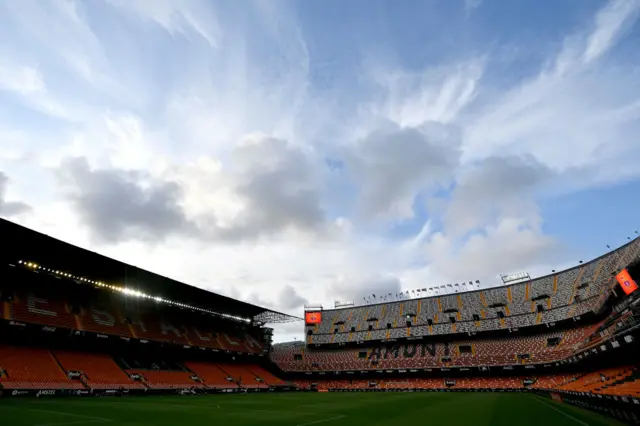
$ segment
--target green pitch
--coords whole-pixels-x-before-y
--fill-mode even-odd
[[[621,423],[589,411],[526,394],[504,393],[281,393],[271,394],[188,396],[161,396],[48,399],[5,399],[0,401],[0,424],[10,426],[151,426],[244,426],[251,425],[296,426],[377,426],[440,424],[450,426],[561,426],[590,426],[623,425]]]

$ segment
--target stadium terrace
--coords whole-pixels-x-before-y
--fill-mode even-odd
[[[11,245],[2,256],[2,278],[0,282],[0,413],[6,425],[78,425],[96,423],[150,425],[192,424],[326,426],[368,424],[388,420],[414,422],[433,421],[456,425],[511,425],[515,415],[521,425],[556,424],[608,425],[640,423],[640,373],[637,362],[640,294],[636,284],[639,276],[640,238],[597,258],[565,271],[489,289],[337,309],[312,308],[305,312],[305,320],[189,286],[61,242],[4,220],[0,222],[0,232]],[[298,321],[306,334],[306,341],[274,344],[271,323]]]

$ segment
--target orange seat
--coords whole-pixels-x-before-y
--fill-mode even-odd
[[[6,388],[35,389],[85,389],[84,385],[80,382],[69,379],[65,371],[58,364],[50,351],[41,349],[2,346],[0,349],[0,369],[6,370],[6,377],[0,377],[0,383]]]
[[[109,355],[103,354],[76,352],[56,351],[54,354],[56,358],[67,371],[79,371],[84,375],[83,379],[88,386],[93,389],[113,389],[117,388],[134,389],[143,389],[144,385],[131,379],[116,363]]]

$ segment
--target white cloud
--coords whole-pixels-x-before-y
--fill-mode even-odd
[[[426,122],[435,122],[446,124],[454,122],[459,115],[475,98],[477,94],[478,84],[484,73],[487,59],[483,57],[479,57],[457,63],[437,66],[422,72],[407,72],[395,70],[391,71],[375,68],[372,72],[376,81],[383,87],[385,96],[381,105],[376,107],[376,112],[402,126],[411,127],[417,127]]]
[[[180,33],[188,36],[190,32],[196,33],[203,38],[213,47],[217,47],[222,36],[216,16],[210,12],[204,1],[192,0],[187,2],[178,0],[138,0],[134,1],[120,0],[107,0],[114,6],[133,13],[143,19],[155,22],[171,33]]]
[[[499,272],[546,272],[566,260],[562,242],[544,233],[537,202],[541,193],[562,185],[566,191],[638,176],[635,168],[609,166],[640,152],[633,136],[640,133],[640,90],[634,69],[611,54],[637,18],[637,3],[613,1],[580,30],[570,34],[523,80],[502,79],[490,51],[464,55],[445,55],[448,60],[411,68],[372,60],[375,66],[334,70],[336,78],[357,73],[359,86],[324,91],[322,71],[315,67],[318,44],[340,49],[342,44],[311,27],[299,28],[296,13],[280,4],[191,1],[111,1],[105,2],[5,2],[0,5],[0,37],[8,41],[0,52],[0,110],[14,111],[14,101],[26,107],[11,120],[0,118],[0,167],[13,177],[0,203],[4,215],[22,201],[33,208],[30,214],[15,216],[21,223],[133,264],[198,286],[300,315],[303,303],[352,299],[461,280],[481,279],[487,286],[498,282]],[[392,231],[406,219],[412,219],[413,235]],[[292,325],[281,328],[285,337],[302,330]],[[424,200],[430,217],[419,213]]]
[[[587,45],[583,57],[585,62],[590,62],[597,59],[609,50],[613,46],[615,42],[634,22],[637,18],[640,11],[640,3],[634,0],[615,0],[606,5],[604,8],[597,13],[595,29],[588,38]]]
[[[43,81],[42,76],[36,68],[21,65],[9,64],[0,62],[0,90],[7,90],[17,92],[21,94],[29,94],[44,90],[45,86]]]
[[[425,248],[433,267],[430,273],[437,278],[437,282],[450,281],[471,281],[479,280],[486,285],[497,285],[499,273],[509,273],[523,271],[530,272],[532,276],[550,272],[550,265],[556,266],[558,262],[564,262],[561,244],[553,238],[542,233],[540,218],[526,220],[508,217],[498,220],[496,225],[487,226],[481,233],[477,233],[468,238],[462,245],[458,246],[444,234],[433,234]]]
[[[522,218],[531,215],[537,216],[537,211],[534,199],[535,192],[553,179],[553,172],[535,160],[515,157],[490,157],[460,173],[456,186],[451,195],[451,199],[444,213],[445,228],[454,235],[463,235],[469,231],[492,222],[497,217],[511,217]]]
[[[464,9],[466,14],[468,15],[478,8],[482,5],[482,0],[465,0],[464,3]]]
[[[640,130],[638,118],[640,111],[637,107],[640,90],[635,83],[637,76],[632,67],[627,69],[597,60],[614,47],[625,29],[631,26],[638,16],[638,3],[633,1],[613,1],[598,12],[593,30],[575,33],[567,36],[559,53],[549,59],[553,69],[543,68],[536,76],[490,99],[478,98],[484,102],[473,109],[465,126],[465,136],[463,144],[463,162],[495,155],[514,154],[518,155],[529,154],[552,169],[563,171],[573,168],[590,167],[596,173],[611,162],[637,151],[637,144],[625,136]]]

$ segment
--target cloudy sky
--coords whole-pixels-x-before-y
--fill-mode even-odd
[[[526,271],[536,275],[578,263],[624,242],[639,227],[640,155],[640,0],[424,1],[283,1],[111,0],[78,1],[0,0],[0,215],[53,236],[191,284],[301,316],[304,302],[331,302],[473,279],[487,286],[499,283],[499,273]],[[277,341],[301,335],[300,323],[278,329]]]

